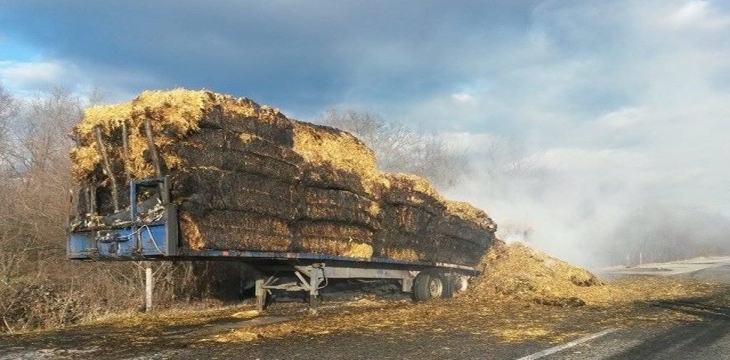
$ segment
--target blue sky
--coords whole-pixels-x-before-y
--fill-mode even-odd
[[[730,154],[730,8],[727,2],[689,0],[593,1],[177,1],[65,1],[3,0],[0,4],[0,82],[20,98],[59,85],[83,95],[98,87],[111,102],[127,101],[143,90],[179,87],[204,88],[240,96],[277,107],[292,117],[311,121],[331,107],[364,109],[424,131],[433,131],[467,148],[479,173],[494,173],[494,149],[501,149],[499,161],[539,170],[515,179],[506,173],[498,179],[476,175],[448,193],[486,208],[507,227],[535,229],[531,242],[579,261],[588,255],[566,251],[597,233],[607,234],[621,225],[622,215],[650,207],[688,209],[730,216],[730,168],[725,160]]]

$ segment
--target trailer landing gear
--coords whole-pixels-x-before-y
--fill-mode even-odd
[[[306,291],[309,295],[309,312],[316,315],[317,309],[317,298],[320,289],[327,285],[327,278],[324,271],[324,264],[316,263],[304,266],[293,266],[293,272],[298,281],[284,281],[275,275],[268,278],[266,280],[262,279],[257,280],[255,292],[257,300],[257,306],[258,310],[264,310],[267,304],[267,298],[271,290],[296,291]]]

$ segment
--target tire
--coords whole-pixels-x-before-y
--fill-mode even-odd
[[[445,276],[435,269],[427,269],[419,273],[414,280],[413,291],[415,301],[420,302],[426,301],[437,298],[449,298],[452,294],[451,287]]]
[[[457,275],[453,277],[451,282],[452,286],[452,291],[454,294],[459,293],[465,292],[468,288],[469,283],[468,278],[464,276]]]
[[[445,279],[443,292],[441,296],[442,299],[448,299],[452,298],[454,294],[455,284],[455,280],[456,278],[452,276],[448,276],[444,275],[444,279]]]

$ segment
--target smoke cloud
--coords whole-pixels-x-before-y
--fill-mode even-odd
[[[730,254],[730,242],[728,238],[730,219],[716,200],[723,194],[706,185],[713,182],[697,174],[676,176],[649,157],[651,153],[614,149],[596,150],[558,148],[528,153],[525,147],[505,139],[485,136],[474,138],[464,134],[452,135],[449,140],[463,144],[471,140],[470,150],[471,170],[454,188],[445,192],[448,196],[470,202],[486,210],[499,224],[498,236],[503,240],[527,242],[553,255],[576,264],[593,268],[611,265],[635,265],[641,262],[658,262],[702,256]]]

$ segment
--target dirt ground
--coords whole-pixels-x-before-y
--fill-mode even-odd
[[[640,326],[670,326],[677,323],[703,321],[701,313],[682,311],[676,304],[699,303],[721,306],[730,306],[730,286],[718,283],[708,283],[692,279],[649,277],[633,275],[607,281],[604,291],[630,289],[613,302],[587,304],[583,306],[551,306],[514,298],[475,299],[465,294],[452,299],[415,304],[407,297],[382,287],[375,290],[333,294],[320,303],[318,315],[309,315],[305,303],[297,301],[276,302],[262,313],[255,311],[252,300],[227,307],[179,309],[147,314],[120,315],[58,330],[5,335],[0,336],[0,359],[88,358],[123,359],[203,358],[310,358],[314,356],[326,358],[512,358],[530,349],[571,340],[603,328],[624,328]]]

